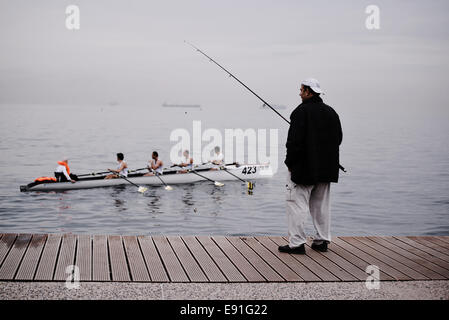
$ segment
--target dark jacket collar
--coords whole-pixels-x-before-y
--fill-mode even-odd
[[[319,96],[314,96],[310,98],[303,101],[302,104],[312,103],[316,103],[323,102],[322,98]]]

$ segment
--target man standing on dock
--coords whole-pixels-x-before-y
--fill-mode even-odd
[[[320,96],[322,91],[317,80],[311,78],[301,82],[300,95],[302,102],[292,113],[290,117],[291,121],[286,145],[287,153],[285,162],[289,171],[287,182],[287,212],[289,236],[289,244],[278,248],[280,252],[304,254],[306,240],[305,223],[310,213],[316,232],[312,245],[312,249],[323,252],[327,251],[327,247],[331,240],[330,227],[330,182],[338,182],[339,168],[339,146],[342,141],[342,130],[339,117],[333,109],[324,103]]]

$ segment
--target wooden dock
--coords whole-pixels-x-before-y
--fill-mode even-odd
[[[449,236],[397,237],[390,236],[386,237],[335,237],[329,247],[329,251],[324,253],[313,251],[308,245],[306,249],[307,255],[292,255],[278,252],[277,247],[287,243],[285,237],[168,236],[134,236],[54,234],[0,234],[0,281],[65,281],[70,275],[65,271],[69,265],[76,265],[79,269],[80,281],[161,282],[312,282],[367,281],[366,266],[375,265],[380,269],[380,280],[394,281],[409,280],[449,280]]]

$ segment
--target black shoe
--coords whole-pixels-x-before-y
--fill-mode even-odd
[[[328,243],[325,241],[324,241],[320,244],[318,244],[312,243],[311,248],[316,251],[325,252],[327,252],[328,248]]]
[[[281,252],[293,254],[305,254],[305,248],[304,244],[301,245],[297,247],[292,248],[291,249],[289,245],[279,246],[278,249]]]

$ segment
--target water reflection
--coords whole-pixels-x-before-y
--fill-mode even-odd
[[[211,197],[211,200],[213,200],[211,204],[213,206],[210,210],[210,215],[214,216],[218,216],[222,209],[222,207],[225,197],[226,193],[223,187],[216,187],[214,186],[210,191],[209,193]]]
[[[149,208],[151,213],[155,214],[156,213],[162,213],[161,206],[162,206],[161,199],[160,195],[157,193],[157,189],[155,188],[150,188],[146,193],[145,198],[146,196],[149,200],[149,202],[147,204],[148,208]]]
[[[184,192],[181,199],[184,204],[185,204],[187,209],[195,204],[193,200],[193,196],[192,189],[193,185],[191,184],[184,186],[185,194]]]
[[[56,204],[57,212],[58,224],[59,224],[58,228],[59,232],[64,233],[66,232],[66,226],[67,228],[71,227],[69,225],[72,220],[72,216],[69,213],[71,208],[70,203],[66,198],[70,199],[69,195],[66,191],[62,191],[60,192],[52,192],[52,194],[56,197],[57,201],[57,206]]]
[[[125,195],[125,193],[124,192],[127,186],[123,185],[118,185],[120,186],[116,186],[112,187],[111,197],[113,198],[113,204],[116,209],[117,207],[118,212],[122,212],[127,210],[128,209],[126,205],[126,200],[123,199]]]

